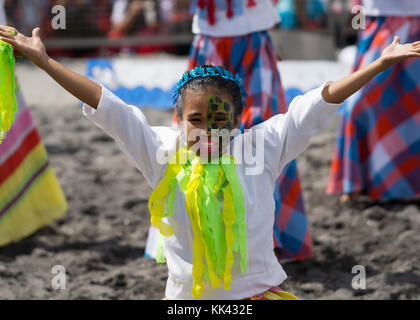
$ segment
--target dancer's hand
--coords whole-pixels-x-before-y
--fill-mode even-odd
[[[32,33],[32,37],[27,37],[14,28],[8,26],[0,25],[0,40],[11,44],[14,48],[27,57],[39,66],[47,59],[46,49],[40,37],[40,28],[33,29]]]
[[[366,84],[374,77],[385,70],[392,65],[408,58],[420,58],[420,41],[415,41],[417,42],[401,45],[399,36],[395,36],[393,42],[383,50],[381,57],[368,65],[352,73],[348,76],[333,83],[324,89],[322,94],[325,101],[335,103],[341,103],[350,96]]]
[[[395,36],[393,42],[387,47],[383,51],[380,58],[381,62],[387,67],[399,62],[407,58],[415,57],[420,58],[420,41],[415,42],[406,44],[400,44],[400,38],[397,36]]]
[[[77,98],[92,107],[96,109],[99,103],[102,94],[102,90],[101,86],[91,80],[80,75],[67,68],[48,56],[45,47],[40,38],[39,34],[40,30],[39,28],[35,28],[32,33],[32,37],[26,37],[14,28],[6,26],[0,25],[0,39],[10,44],[16,49],[31,60],[38,66],[46,72],[65,89]]]

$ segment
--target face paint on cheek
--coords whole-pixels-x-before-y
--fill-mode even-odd
[[[230,131],[233,129],[233,121],[234,117],[233,112],[233,108],[230,103],[223,99],[217,96],[213,96],[208,98],[207,118],[207,132],[211,134],[211,130],[219,130],[226,129]]]
[[[212,143],[216,143],[215,139],[217,139],[217,145],[208,150],[214,155],[216,151],[220,157],[228,145],[231,139],[230,134],[234,127],[234,110],[231,104],[225,100],[220,97],[216,96],[208,97],[207,104],[208,102],[207,113],[207,134],[210,134]]]

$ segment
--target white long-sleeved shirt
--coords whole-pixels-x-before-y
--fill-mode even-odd
[[[192,32],[195,34],[199,34],[217,37],[231,37],[240,36],[256,32],[269,30],[270,29],[280,22],[280,17],[272,1],[273,0],[256,0],[257,5],[249,8],[244,7],[243,12],[235,14],[232,18],[228,18],[226,14],[226,10],[221,10],[216,7],[216,23],[212,25],[208,23],[207,19],[201,18],[197,12],[195,12],[193,17]],[[197,8],[195,9],[198,11],[201,9]],[[243,0],[245,4],[247,0]]]
[[[322,86],[292,100],[288,113],[277,115],[232,139],[230,151],[239,163],[236,169],[243,190],[245,201],[245,218],[247,225],[247,247],[248,267],[245,274],[241,274],[236,257],[232,272],[231,290],[227,291],[222,288],[212,289],[210,282],[205,280],[201,299],[241,299],[261,293],[283,282],[288,277],[274,255],[272,233],[275,204],[273,195],[276,180],[284,166],[306,149],[312,135],[327,126],[339,105],[324,102],[321,94]],[[174,152],[180,130],[167,127],[151,127],[140,109],[125,103],[103,87],[100,102],[96,110],[86,105],[82,106],[84,114],[98,126],[115,139],[120,148],[143,174],[151,187],[155,188],[164,175],[166,164],[158,160],[156,155],[165,151]],[[174,215],[165,219],[174,230],[174,234],[165,241],[164,254],[166,258],[169,273],[167,282],[166,295],[169,299],[192,299],[192,289],[193,233],[190,221],[185,208],[185,195],[178,189],[175,196]],[[259,154],[259,159],[253,164],[249,160],[242,157],[244,152],[238,147],[243,139],[247,141],[246,145],[251,148],[252,155]],[[262,150],[258,139],[246,140],[259,132],[264,132]],[[250,174],[252,170],[257,168],[261,160],[263,165],[260,174]],[[299,216],[294,216],[293,219],[299,219]]]

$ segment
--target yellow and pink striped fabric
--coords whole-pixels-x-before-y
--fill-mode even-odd
[[[290,293],[285,291],[282,291],[280,287],[276,286],[260,294],[259,294],[244,300],[302,300]]]
[[[19,90],[17,90],[18,109],[15,115],[15,121],[0,146],[0,247],[28,236],[40,228],[49,224],[54,220],[62,216],[67,210],[67,202],[52,168],[49,163],[47,154],[37,129],[34,124],[30,111],[26,106]]]

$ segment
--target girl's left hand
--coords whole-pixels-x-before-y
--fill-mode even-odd
[[[412,42],[414,43],[404,44],[405,45],[400,44],[400,38],[397,36],[395,36],[393,42],[387,47],[383,51],[380,58],[382,62],[389,66],[393,64],[397,63],[407,58],[415,57],[420,58],[420,41]]]
[[[40,67],[41,62],[47,58],[46,49],[40,37],[40,28],[33,29],[32,33],[32,37],[27,37],[14,28],[9,26],[0,25],[0,40],[1,40],[10,44],[21,53],[27,57]]]

